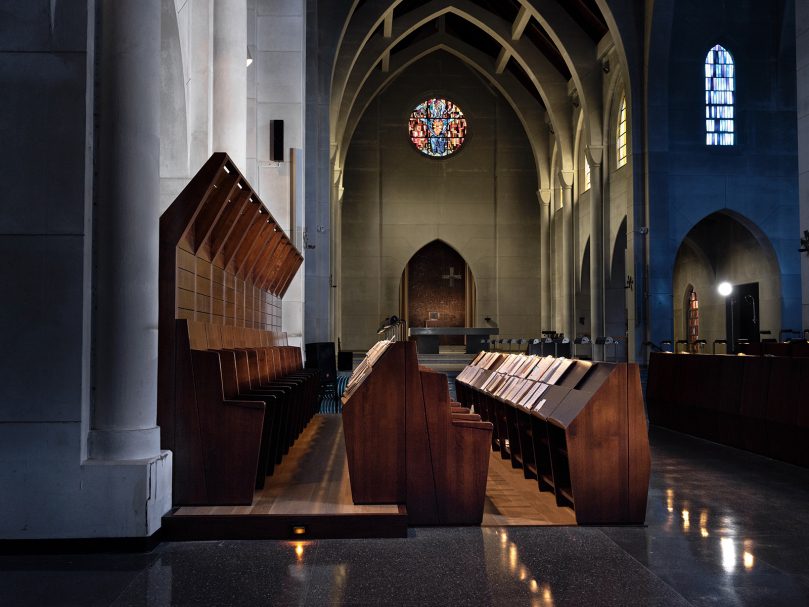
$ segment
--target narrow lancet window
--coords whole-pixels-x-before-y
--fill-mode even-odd
[[[735,145],[734,105],[735,99],[735,69],[733,59],[730,53],[720,45],[716,45],[708,52],[705,62],[705,99],[706,145]]]
[[[626,97],[622,96],[619,107],[617,129],[617,135],[616,139],[617,143],[617,168],[624,166],[627,162],[628,151],[627,150],[627,116]]]
[[[584,162],[584,182],[583,191],[589,190],[591,186],[591,172],[589,162],[585,155]]]

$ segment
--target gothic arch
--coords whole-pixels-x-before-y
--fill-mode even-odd
[[[443,237],[438,238],[427,236],[416,243],[411,243],[407,253],[397,255],[395,265],[400,268],[403,273],[412,258],[429,245],[436,242],[445,245],[457,253],[462,258],[469,268],[473,276],[477,276],[478,274],[470,261],[474,257],[471,250],[467,250],[465,255],[464,249],[469,248],[450,241],[454,239]]]
[[[674,320],[673,330],[676,339],[684,339],[682,296],[688,285],[700,294],[700,335],[710,343],[715,339],[725,338],[725,300],[717,292],[718,282],[727,281],[735,285],[759,283],[760,329],[771,331],[777,337],[781,327],[783,300],[780,265],[775,250],[764,232],[748,218],[734,211],[723,210],[708,214],[693,224],[680,242],[673,262],[672,285]]]
[[[483,76],[506,100],[512,108],[523,126],[533,151],[538,180],[538,189],[549,186],[548,132],[544,125],[544,110],[522,87],[511,74],[495,74],[483,53],[460,40],[446,34],[436,34],[402,52],[391,65],[388,73],[377,72],[365,81],[363,89],[358,97],[366,100],[363,104],[355,108],[347,120],[344,132],[338,142],[338,151],[336,162],[338,170],[344,166],[351,139],[363,114],[379,93],[398,77],[404,70],[423,58],[434,52],[444,51],[464,62]]]

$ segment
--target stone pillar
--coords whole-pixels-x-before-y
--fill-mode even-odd
[[[537,191],[540,208],[540,290],[541,314],[539,331],[553,328],[552,309],[551,303],[553,295],[551,281],[550,225],[552,190],[547,188]]]
[[[603,193],[601,155],[600,151],[591,148],[586,151],[590,165],[590,203],[591,207],[590,244],[590,313],[593,360],[603,360],[603,346],[596,346],[595,340],[604,334],[604,257],[603,234]]]
[[[94,222],[95,262],[94,284],[95,296],[93,378],[94,391],[92,425],[88,445],[90,460],[134,460],[160,456],[159,430],[156,424],[158,281],[160,59],[161,0],[105,0],[102,4],[100,129],[98,157],[99,181]]]
[[[562,274],[560,286],[562,290],[562,332],[573,341],[574,337],[575,321],[574,305],[575,299],[575,283],[574,279],[575,265],[573,223],[572,185],[573,177],[573,172],[562,171],[560,175],[560,181],[562,185],[562,207],[563,217],[562,242]]]
[[[227,152],[239,169],[245,171],[247,118],[246,99],[247,17],[246,0],[214,0],[213,39],[213,152]]]

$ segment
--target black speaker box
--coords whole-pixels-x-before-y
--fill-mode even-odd
[[[284,120],[270,120],[270,160],[274,162],[284,162]]]
[[[336,367],[335,346],[334,342],[314,342],[305,344],[306,362],[306,368],[316,368],[322,370],[322,382],[334,381],[336,377]]]

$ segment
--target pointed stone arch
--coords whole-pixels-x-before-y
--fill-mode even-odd
[[[756,305],[758,330],[770,331],[776,339],[781,329],[782,311],[784,300],[780,266],[774,247],[762,230],[748,218],[735,211],[721,210],[707,215],[694,223],[680,242],[673,262],[672,283],[674,321],[673,332],[675,339],[687,338],[682,320],[685,314],[683,307],[682,295],[689,286],[698,292],[700,300],[700,335],[711,344],[714,339],[726,339],[726,300],[716,292],[719,282],[727,281],[735,285],[758,283],[759,300]]]
[[[441,238],[436,238],[417,249],[408,260],[403,268],[400,290],[400,317],[404,318],[410,327],[442,326],[453,327],[465,327],[474,325],[476,301],[476,293],[474,276],[467,261],[459,251]],[[441,336],[440,345],[463,345],[463,336]]]

